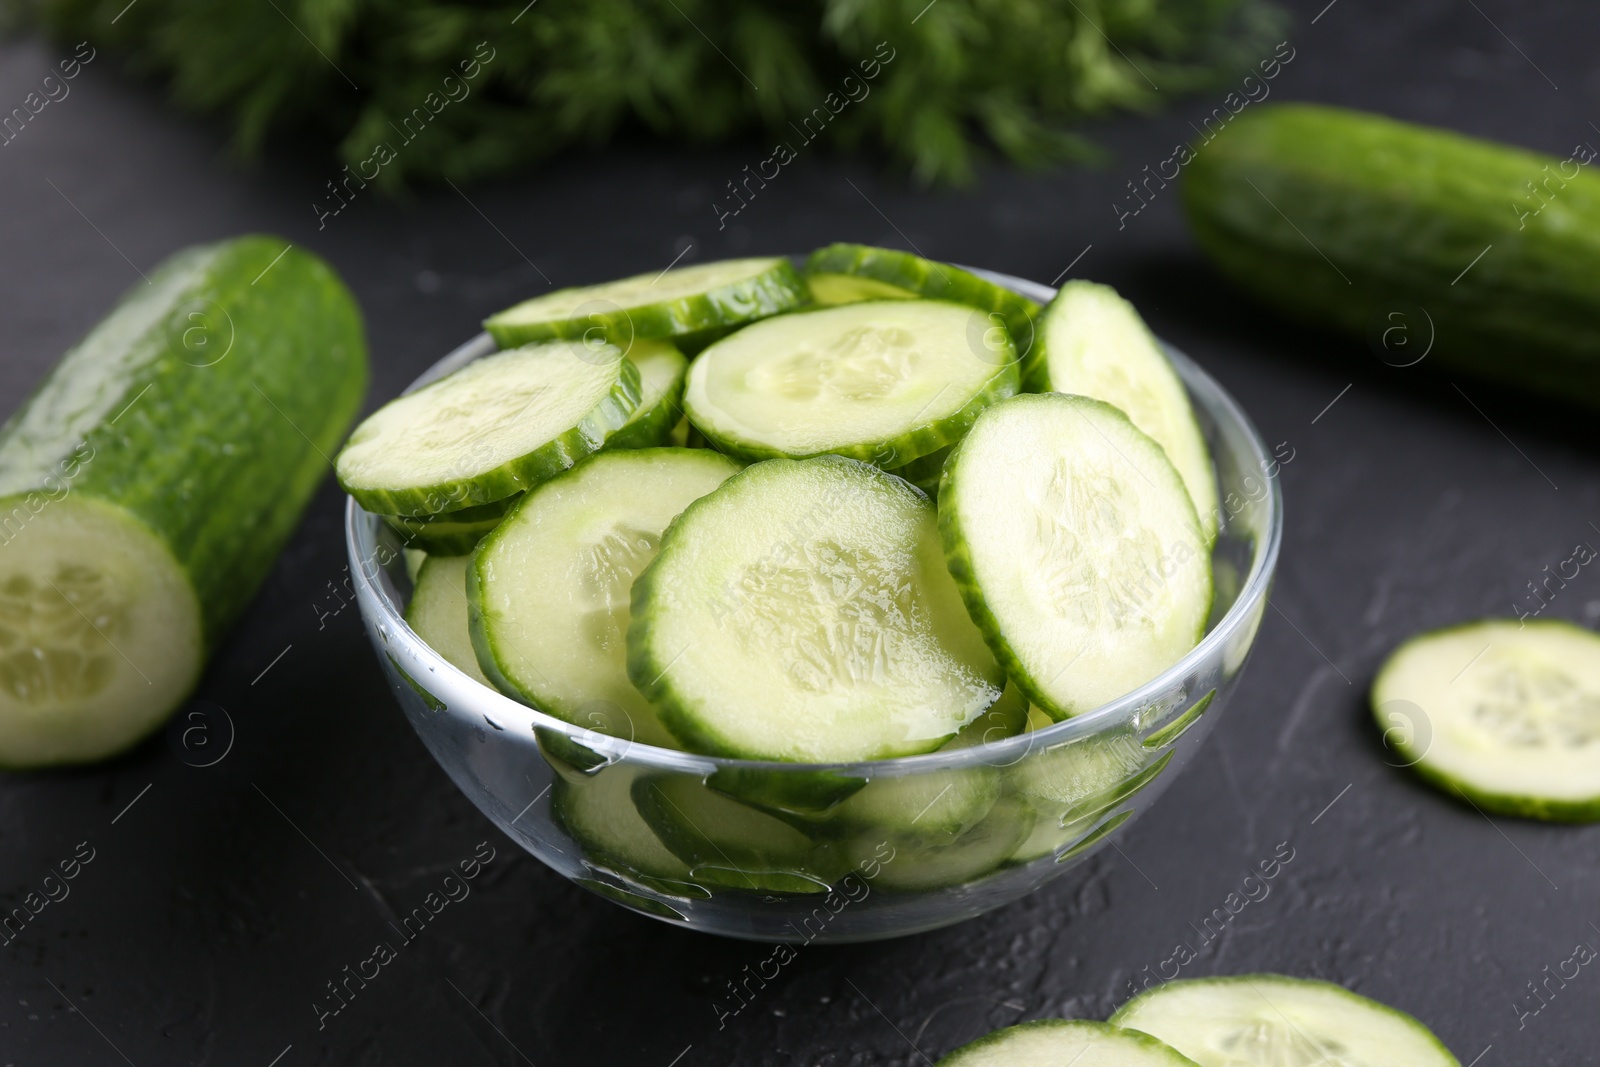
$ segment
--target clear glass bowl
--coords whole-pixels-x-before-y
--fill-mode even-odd
[[[1235,402],[1194,363],[1168,349],[1190,392],[1217,468],[1224,520],[1213,554],[1216,596],[1208,634],[1181,662],[1138,689],[1089,713],[1025,734],[957,750],[867,763],[823,765],[744,761],[655,748],[570,724],[485,687],[450,665],[416,636],[402,618],[410,587],[400,542],[383,522],[349,502],[345,532],[363,623],[406,716],[431,753],[468,797],[512,839],[562,875],[632,910],[693,929],[766,942],[849,942],[893,937],[952,924],[1015,900],[1080,863],[1150,805],[1197,749],[1226,703],[1264,611],[1281,539],[1281,505],[1274,457]],[[414,389],[494,349],[484,334],[447,356],[413,384]],[[1037,283],[981,271],[991,279],[1043,303],[1055,292]]]

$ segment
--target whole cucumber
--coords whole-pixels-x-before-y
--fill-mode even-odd
[[[362,400],[368,376],[362,322],[352,297],[328,265],[279,238],[250,236],[180,251],[162,264],[59,362],[34,395],[0,428],[0,766],[24,767],[95,760],[123,750],[156,728],[194,687],[208,654],[263,581],[320,480]]]
[[[1433,363],[1508,385],[1600,408],[1600,178],[1593,173],[1594,147],[1581,142],[1565,160],[1360,112],[1311,105],[1271,105],[1248,110],[1197,151],[1183,183],[1183,202],[1194,234],[1225,274],[1242,287],[1292,317],[1366,336],[1379,357],[1397,366],[1427,356]]]

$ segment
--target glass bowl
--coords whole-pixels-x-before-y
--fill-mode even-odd
[[[1235,402],[1194,363],[1168,347],[1198,413],[1219,477],[1222,522],[1213,553],[1216,595],[1207,635],[1181,661],[1145,685],[1091,712],[1021,735],[927,755],[853,764],[797,764],[736,760],[663,749],[567,723],[482,685],[451,665],[413,634],[402,616],[411,585],[398,535],[351,500],[347,508],[346,537],[362,621],[400,704],[424,744],[459,787],[509,837],[570,880],[634,911],[697,930],[766,942],[850,942],[892,937],[954,924],[1019,898],[1085,860],[1152,803],[1199,747],[1226,701],[1256,634],[1279,552],[1282,520],[1276,460]],[[444,358],[412,385],[413,389],[495,349],[483,334]],[[977,272],[1042,304],[1055,290],[1025,280]]]

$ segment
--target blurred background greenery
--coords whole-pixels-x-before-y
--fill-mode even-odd
[[[517,0],[511,3],[416,0],[4,0],[12,27],[35,27],[61,42],[91,41],[143,76],[165,83],[176,105],[229,123],[235,152],[247,160],[290,139],[326,147],[382,188],[442,179],[463,182],[514,171],[573,147],[632,136],[657,137],[688,145],[742,139],[767,151],[780,139],[797,148],[813,137],[833,149],[885,161],[921,184],[964,183],[985,156],[1031,167],[1094,157],[1093,144],[1072,127],[1086,116],[1155,109],[1175,96],[1220,83],[1256,59],[1281,27],[1280,13],[1262,0],[633,0]]]

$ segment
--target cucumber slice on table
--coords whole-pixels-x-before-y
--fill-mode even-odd
[[[1210,455],[1181,379],[1134,307],[1108,286],[1077,280],[1067,282],[1039,318],[1034,389],[1082,395],[1101,400],[1123,411],[1134,425],[1160,445],[1185,482],[1209,545],[1217,533],[1218,495]]]
[[[1039,311],[1038,303],[960,268],[897,250],[839,242],[814,251],[807,259],[804,272],[817,303],[837,304],[868,300],[920,298],[943,300],[976,308],[998,317],[989,321],[1003,325],[1021,358],[1029,359],[1034,337],[1033,316]]]
[[[491,684],[480,668],[471,644],[468,625],[468,604],[466,596],[466,576],[468,557],[461,555],[427,556],[414,580],[414,590],[405,614],[406,622],[423,641],[446,660],[466,674],[485,685]]]
[[[1332,1065],[1339,1067],[1459,1067],[1458,1061],[1429,1029],[1411,1016],[1327,982],[1266,974],[1172,981],[1136,996],[1111,1017],[1111,1023],[1153,1035],[1204,1067],[1276,1067],[1281,1064]]]
[[[663,537],[660,553],[634,583],[628,670],[636,685],[658,703],[669,729],[697,751],[737,757],[825,762],[863,760],[932,751],[985,710],[998,695],[1003,677],[965,612],[941,558],[933,505],[906,483],[871,466],[838,456],[804,460],[771,460],[751,466],[684,510]]]
[[[1510,815],[1565,821],[1600,820],[1600,636],[1567,622],[1487,620],[1423,634],[1402,644],[1383,665],[1372,688],[1372,705],[1387,744],[1423,777],[1485,810]]]
[[[878,301],[797,313],[754,324],[708,347],[689,369],[684,402],[689,421],[721,450],[748,458],[805,457],[833,452],[893,469],[959,440],[984,406],[1018,391],[1021,378],[1010,340],[971,333],[972,310],[940,301]]]
[[[622,427],[640,400],[639,371],[615,346],[591,347],[563,340],[484,356],[442,379],[385,405],[358,426],[335,461],[340,484],[366,510],[385,515],[424,516],[502,500],[554,476],[604,445],[609,436]]]
[[[936,1067],[1197,1067],[1193,1062],[1155,1037],[1109,1024],[1078,1020],[1040,1020],[995,1031],[943,1057]]]
[[[326,459],[358,410],[367,377],[361,316],[348,292],[327,265],[278,238],[247,237],[181,251],[157,268],[75,347],[0,429],[0,766],[18,768],[89,761],[124,751],[158,726],[194,687],[207,656],[262,583],[326,471]]]
[[[548,339],[576,339],[592,345],[610,341],[627,350],[635,340],[653,338],[695,339],[803,305],[811,298],[805,282],[787,259],[755,258],[714,262],[644,274],[617,281],[554,291],[534,298],[491,316],[483,325],[502,349]]]
[[[1032,702],[1059,719],[1091,709],[1135,689],[1181,659],[1202,637],[1213,595],[1209,554],[1189,494],[1159,445],[1135,428],[1121,411],[1091,398],[1053,394],[1018,395],[984,411],[946,464],[939,492],[939,522],[951,571],[972,614],[1010,678]]]
[[[632,346],[627,357],[639,368],[641,395],[639,404],[622,428],[607,439],[606,448],[646,448],[667,445],[673,430],[683,420],[682,395],[689,360],[670,342],[657,340],[638,340]]]
[[[635,577],[654,557],[664,529],[691,502],[713,490],[740,470],[740,463],[710,450],[642,449],[604,452],[530,492],[524,502],[481,544],[473,558],[468,577],[473,642],[486,674],[503,690],[571,723],[617,733],[642,743],[678,748],[654,709],[629,680],[625,660],[631,589]]]

